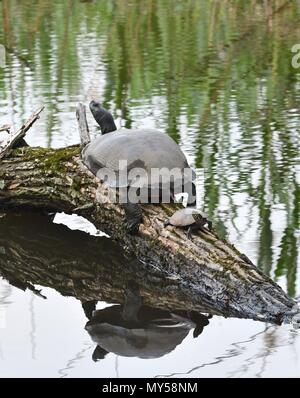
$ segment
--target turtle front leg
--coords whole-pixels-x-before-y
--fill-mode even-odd
[[[139,204],[135,204],[128,202],[130,203],[124,203],[123,206],[124,207],[127,224],[127,231],[132,235],[137,235],[139,231],[139,227],[140,225],[143,221],[142,212]]]

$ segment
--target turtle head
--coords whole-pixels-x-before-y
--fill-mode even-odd
[[[106,109],[102,108],[99,102],[92,100],[94,101],[91,101],[89,106],[92,114],[96,121],[100,126],[102,134],[106,134],[114,131],[118,129],[117,128],[114,122],[114,120],[110,112],[109,113]]]

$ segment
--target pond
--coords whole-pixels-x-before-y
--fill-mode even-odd
[[[118,127],[152,127],[166,132],[180,145],[198,176],[199,203],[206,211],[221,235],[232,242],[291,296],[296,297],[300,294],[299,257],[300,227],[300,71],[293,61],[292,47],[300,41],[300,3],[281,0],[274,1],[158,0],[23,0],[1,0],[0,5],[0,44],[6,48],[6,62],[0,64],[0,124],[20,125],[34,110],[44,105],[45,111],[26,137],[30,145],[56,148],[79,143],[75,111],[78,101],[86,103],[96,97],[113,113]],[[101,264],[102,270],[126,265],[127,258],[111,241],[83,219],[58,214],[54,219],[25,213],[5,214],[0,213],[0,377],[300,377],[300,337],[291,325],[275,326],[252,321],[215,317],[195,320],[186,314],[141,308],[145,323],[155,320],[157,327],[149,332],[146,327],[137,335],[116,333],[116,320],[124,309],[113,302],[92,303],[89,309],[77,299],[79,286],[75,282],[82,271],[78,264]],[[10,256],[19,257],[28,264],[28,284],[19,283],[17,270],[13,270]],[[112,324],[106,331],[93,328],[90,312],[97,305],[96,317]],[[79,275],[55,274],[65,264],[73,264]],[[33,268],[44,263],[49,265],[49,274],[41,275]],[[93,136],[99,133],[90,113],[88,120]],[[167,338],[161,330],[172,329]],[[100,334],[102,346],[97,345]]]

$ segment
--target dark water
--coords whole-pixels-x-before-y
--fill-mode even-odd
[[[24,117],[44,103],[45,109],[42,118],[27,135],[30,145],[61,147],[79,142],[75,114],[76,103],[97,97],[112,111],[119,127],[154,127],[167,132],[179,143],[198,173],[200,201],[219,230],[292,296],[299,295],[300,180],[299,131],[300,109],[300,70],[292,66],[292,46],[300,42],[300,2],[279,0],[275,1],[118,0],[113,1],[45,0],[1,0],[0,5],[0,43],[7,47],[6,67],[0,69],[0,124],[20,124]],[[21,285],[16,271],[8,274],[10,262],[8,248],[27,260],[30,267],[44,261],[55,268],[62,263],[75,264],[82,258],[75,245],[85,247],[87,263],[98,262],[105,266],[126,264],[127,259],[105,238],[93,238],[43,219],[17,215],[8,215],[0,220],[0,255],[7,256],[0,272],[11,284],[0,278],[0,376],[98,377],[161,376],[229,377],[300,376],[300,338],[289,326],[277,327],[255,322],[213,317],[196,339],[193,334],[196,323],[184,314],[153,313],[148,309],[142,309],[144,329],[124,340],[115,329],[108,332],[116,338],[104,343],[109,354],[99,350],[84,327],[88,319],[77,299],[79,286],[65,275],[51,284],[47,275],[28,276],[28,286]],[[84,221],[60,215],[55,222],[67,224],[70,228],[95,233]],[[123,308],[114,308],[97,313],[111,323],[122,316]],[[165,340],[161,324],[173,325],[173,333]],[[40,287],[47,301],[35,294]],[[96,305],[99,310],[108,306],[103,302]],[[89,122],[96,133],[95,123],[90,117]],[[95,254],[95,239],[101,250]]]

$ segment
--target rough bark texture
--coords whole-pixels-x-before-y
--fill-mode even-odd
[[[172,280],[177,289],[171,289],[170,300],[180,301],[180,297],[187,297],[190,307],[201,305],[212,313],[277,323],[290,320],[295,311],[291,309],[296,303],[284,293],[282,289],[266,276],[232,245],[219,239],[213,234],[199,232],[192,241],[188,239],[185,231],[173,227],[163,228],[163,221],[174,212],[175,205],[143,205],[144,223],[141,227],[139,236],[130,236],[126,232],[122,207],[116,204],[103,203],[109,192],[86,168],[81,162],[79,145],[62,149],[23,148],[13,151],[10,156],[0,162],[0,203],[2,207],[19,208],[25,207],[51,211],[61,211],[82,215],[97,227],[111,236],[117,241],[128,255],[137,257],[146,273],[157,273],[166,280]],[[132,279],[136,279],[136,267],[126,263],[124,271]]]

